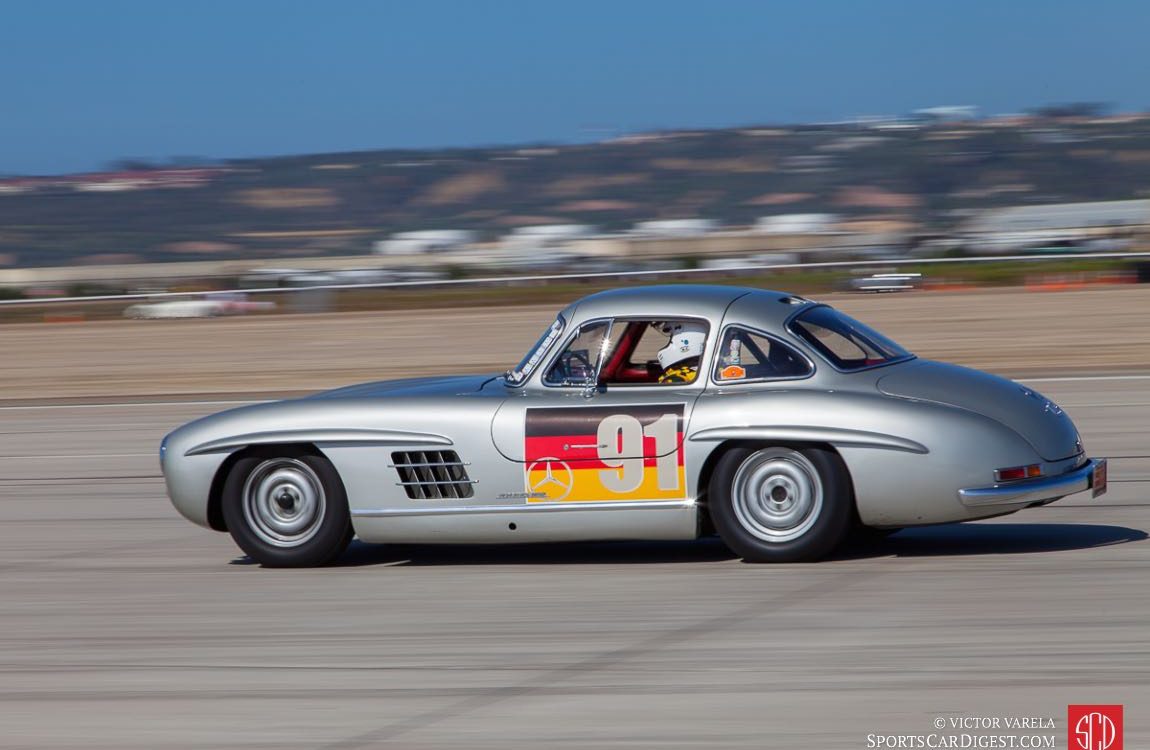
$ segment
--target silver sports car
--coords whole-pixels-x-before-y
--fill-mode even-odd
[[[917,358],[890,339],[828,306],[793,295],[747,288],[684,285],[623,289],[591,295],[562,310],[517,366],[500,375],[421,378],[353,386],[292,400],[241,407],[192,422],[170,433],[159,447],[168,493],[179,512],[198,525],[229,533],[248,556],[268,566],[315,566],[337,559],[354,535],[367,542],[466,543],[691,539],[716,532],[735,553],[753,562],[814,560],[830,553],[851,531],[884,530],[999,516],[1093,488],[1095,497],[1106,489],[1106,462],[1086,457],[1076,427],[1057,405],[1026,386],[978,371]]]

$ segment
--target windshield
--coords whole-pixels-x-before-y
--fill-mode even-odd
[[[855,371],[913,358],[912,354],[893,341],[867,326],[832,308],[820,304],[801,313],[789,325],[791,331],[809,344],[840,370]]]
[[[565,322],[561,314],[556,320],[540,337],[515,368],[505,373],[505,381],[510,385],[519,385],[526,381],[550,348],[561,335],[565,326]]]

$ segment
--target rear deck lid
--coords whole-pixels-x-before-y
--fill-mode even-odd
[[[946,404],[978,413],[995,420],[1014,430],[1031,444],[1043,459],[1053,462],[1082,452],[1078,434],[1071,420],[1056,404],[1035,391],[1008,379],[964,367],[926,360],[917,360],[894,368],[877,382],[878,390],[887,395]]]

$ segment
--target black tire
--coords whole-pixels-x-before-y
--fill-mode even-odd
[[[853,493],[848,471],[840,456],[832,451],[813,447],[800,449],[775,446],[731,449],[720,457],[711,479],[708,493],[710,514],[719,535],[731,550],[748,562],[801,562],[818,560],[832,552],[850,532],[854,515]]]
[[[285,447],[259,450],[237,460],[226,478],[222,498],[222,511],[228,529],[235,542],[250,557],[265,567],[314,567],[331,563],[346,549],[353,535],[346,494],[338,473],[327,458],[299,449]]]

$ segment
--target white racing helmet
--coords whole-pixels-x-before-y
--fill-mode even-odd
[[[690,322],[671,322],[662,325],[661,330],[670,336],[668,343],[656,354],[661,367],[665,370],[678,363],[691,358],[702,357],[706,336],[706,328],[702,324]]]

